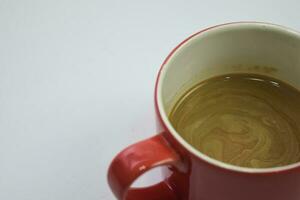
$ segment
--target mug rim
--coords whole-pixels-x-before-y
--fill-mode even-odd
[[[219,168],[236,172],[248,173],[255,174],[261,174],[285,172],[300,168],[300,161],[295,163],[283,166],[278,167],[264,168],[255,168],[243,167],[226,163],[210,157],[196,149],[182,138],[179,134],[173,127],[169,120],[164,108],[162,100],[161,90],[163,85],[161,80],[163,76],[163,70],[170,60],[174,55],[183,45],[187,43],[193,38],[201,34],[214,29],[234,25],[239,25],[241,24],[246,25],[250,25],[270,27],[279,31],[281,31],[294,34],[300,37],[300,32],[284,26],[272,23],[265,22],[247,21],[242,21],[236,22],[225,23],[209,27],[201,30],[191,35],[185,39],[174,48],[168,55],[165,59],[160,67],[157,77],[155,85],[155,106],[158,116],[160,120],[164,126],[177,142],[181,145],[190,153],[199,159],[214,166]]]

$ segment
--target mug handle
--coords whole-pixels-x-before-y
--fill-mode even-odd
[[[132,145],[127,148],[121,152],[115,157],[110,166],[108,172],[108,182],[111,189],[117,198],[119,200],[178,200],[176,193],[169,184],[165,180],[153,186],[142,188],[136,189],[130,188],[131,184],[141,175],[150,169],[159,166],[167,166],[174,165],[180,161],[179,155],[173,150],[165,139],[162,134],[158,134],[158,135]]]

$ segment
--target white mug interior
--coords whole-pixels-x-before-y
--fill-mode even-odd
[[[248,168],[235,166],[218,161],[203,154],[184,141],[172,126],[168,119],[168,115],[176,102],[186,91],[198,83],[209,78],[221,75],[235,73],[252,73],[270,76],[283,81],[300,90],[300,34],[293,30],[278,25],[263,23],[243,23],[234,23],[217,26],[198,33],[183,43],[172,53],[163,66],[158,79],[157,92],[157,99],[159,112],[165,124],[176,139],[192,153],[211,163],[228,169],[246,172],[268,172],[279,171],[289,169],[300,165],[300,163],[292,164],[287,166],[263,169]]]

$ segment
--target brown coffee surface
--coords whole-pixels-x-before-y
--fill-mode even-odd
[[[300,92],[291,86],[281,81],[266,76],[251,74],[229,74],[229,75],[212,78],[198,84],[192,88],[180,98],[170,113],[169,118],[172,124],[177,131],[188,143],[201,152],[211,157],[224,162],[239,166],[254,168],[265,168],[282,166],[294,163],[300,161]]]

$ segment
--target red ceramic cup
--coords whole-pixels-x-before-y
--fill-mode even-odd
[[[300,200],[300,162],[286,166],[263,169],[247,168],[230,165],[208,157],[195,149],[179,136],[168,119],[168,114],[180,95],[197,83],[208,78],[228,73],[236,73],[240,72],[261,74],[271,76],[284,81],[300,89],[300,34],[294,31],[281,26],[263,23],[242,22],[219,25],[201,31],[189,37],[176,47],[165,60],[161,68],[157,79],[155,93],[155,103],[157,114],[158,134],[153,137],[130,146],[117,155],[110,165],[108,173],[108,182],[117,199],[122,200]],[[161,183],[147,188],[136,189],[129,187],[141,174],[157,166],[167,166],[164,171],[164,179]]]

